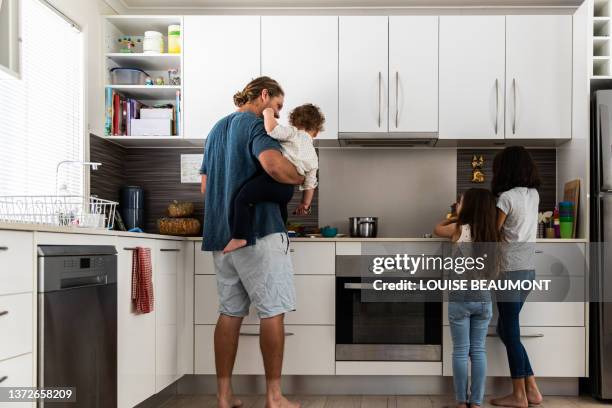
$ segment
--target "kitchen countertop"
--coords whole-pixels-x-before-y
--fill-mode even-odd
[[[0,223],[0,230],[34,231],[39,232],[62,233],[96,235],[149,238],[156,239],[201,241],[203,237],[181,237],[148,233],[140,233],[98,229],[67,227],[52,226],[36,224],[16,223]],[[356,238],[346,237],[326,238],[320,237],[310,238],[306,237],[304,238],[290,238],[294,242],[444,242],[448,239],[441,238],[403,237],[381,238]],[[587,243],[588,239],[538,239],[537,243]]]

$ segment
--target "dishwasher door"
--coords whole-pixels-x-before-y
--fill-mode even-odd
[[[39,256],[39,273],[38,316],[39,327],[38,358],[38,387],[75,387],[76,402],[40,402],[39,406],[47,407],[88,408],[117,407],[117,313],[116,254],[100,253],[114,251],[114,247],[109,247],[107,251],[88,251],[80,246],[60,256]]]

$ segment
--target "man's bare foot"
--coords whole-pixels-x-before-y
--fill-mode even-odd
[[[526,396],[519,397],[513,394],[511,394],[503,397],[497,398],[491,400],[491,404],[498,406],[506,407],[521,408],[527,408],[529,404]]]
[[[242,406],[242,401],[234,396],[230,395],[229,397],[222,397],[218,396],[217,399],[217,404],[218,408],[237,408]]]
[[[223,253],[226,254],[233,251],[241,248],[247,245],[247,241],[243,239],[231,239],[224,249],[223,248]]]
[[[300,408],[301,406],[299,402],[295,402],[289,400],[283,396],[281,396],[280,399],[274,399],[268,398],[266,404],[265,408]]]

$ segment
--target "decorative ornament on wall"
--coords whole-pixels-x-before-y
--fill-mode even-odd
[[[483,155],[478,156],[474,155],[471,162],[472,168],[472,172],[471,183],[484,183],[485,179],[485,175],[483,169],[484,163],[484,159]]]

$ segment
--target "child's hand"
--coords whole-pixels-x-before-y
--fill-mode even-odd
[[[303,203],[300,203],[299,205],[294,212],[295,214],[300,215],[309,215],[311,212],[311,206]]]
[[[267,108],[263,110],[263,116],[266,117],[270,117],[274,118],[275,116],[275,112],[273,108]]]

